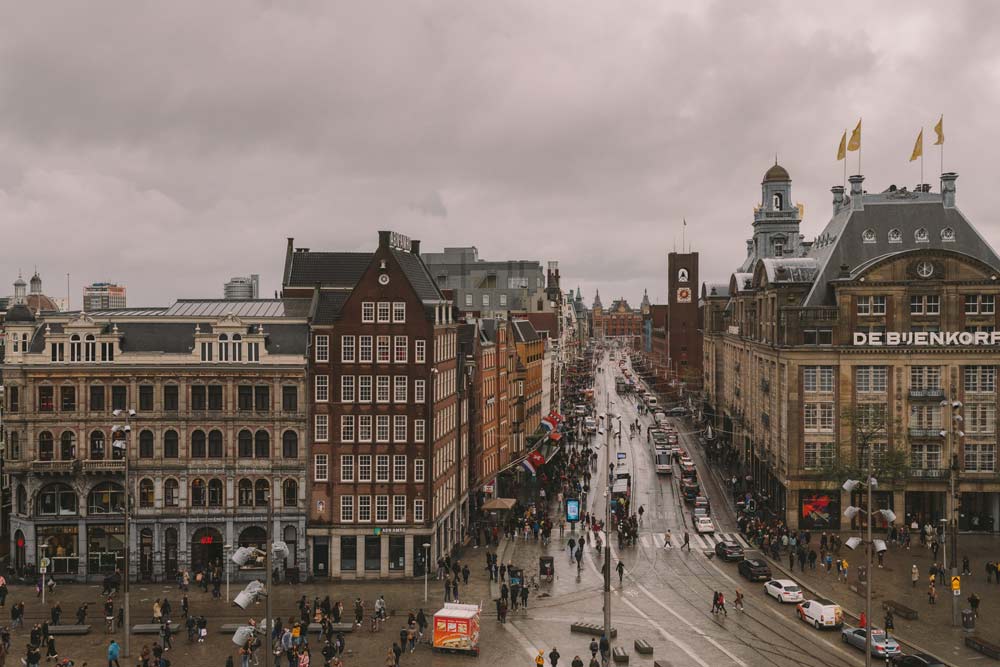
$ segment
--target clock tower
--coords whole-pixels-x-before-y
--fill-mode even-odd
[[[684,253],[670,252],[668,256],[668,300],[667,323],[667,349],[671,376],[685,382],[690,386],[700,380],[702,352],[697,290],[698,284],[698,253]]]

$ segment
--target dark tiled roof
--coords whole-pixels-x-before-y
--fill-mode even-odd
[[[517,342],[530,342],[537,341],[539,337],[531,322],[527,320],[513,320],[512,324]]]
[[[313,323],[320,325],[329,325],[335,323],[339,318],[344,304],[350,296],[350,292],[338,291],[339,292],[324,291],[320,291],[316,312],[313,318]]]
[[[169,322],[132,322],[124,321],[118,323],[118,330],[121,335],[121,352],[158,352],[182,354],[190,352],[193,348],[196,322],[173,323]],[[198,323],[203,333],[212,332],[212,325],[208,322]]]
[[[365,253],[335,252],[309,252],[294,252],[291,256],[288,280],[286,286],[297,287],[313,287],[318,283],[324,287],[354,288],[371,262],[373,254],[369,252]]]
[[[391,251],[395,259],[397,260],[419,298],[425,302],[443,300],[444,298],[439,288],[419,256],[395,249]]]
[[[286,354],[305,355],[307,348],[309,333],[307,325],[303,324],[274,324],[263,326],[267,342],[267,352],[274,354]]]

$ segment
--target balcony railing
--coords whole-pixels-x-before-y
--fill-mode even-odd
[[[916,389],[911,388],[909,391],[909,399],[940,400],[944,398],[944,391],[942,388]]]
[[[912,467],[910,470],[910,478],[933,479],[943,479],[947,478],[949,471],[947,468],[926,468]]]
[[[940,428],[910,427],[908,430],[910,437],[917,438],[940,438]]]
[[[33,472],[44,473],[70,473],[75,471],[79,462],[75,460],[36,460],[31,462],[31,468]]]
[[[88,472],[124,471],[125,465],[124,459],[88,459],[83,461],[83,471]]]

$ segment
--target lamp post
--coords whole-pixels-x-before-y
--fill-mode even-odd
[[[422,545],[424,552],[424,602],[427,602],[428,598],[428,579],[429,557],[431,544],[425,541]]]
[[[955,387],[951,386],[951,400],[941,400],[941,406],[950,416],[948,431],[941,431],[941,437],[947,437],[949,443],[948,452],[950,464],[949,469],[949,486],[947,510],[948,518],[941,520],[947,530],[950,526],[951,556],[951,563],[950,574],[952,578],[959,576],[958,563],[958,547],[959,513],[960,509],[959,494],[957,487],[957,478],[959,470],[959,461],[958,456],[960,439],[966,435],[960,427],[965,420],[961,412],[964,403],[956,399]],[[960,627],[959,595],[952,594],[952,627]],[[947,558],[943,568],[948,569]]]
[[[111,412],[116,417],[123,417],[125,421],[125,426],[112,426],[112,449],[120,448],[124,462],[124,483],[125,490],[124,497],[124,554],[123,575],[124,609],[124,633],[123,656],[128,658],[130,654],[130,515],[131,501],[129,471],[129,456],[128,441],[131,431],[131,420],[136,414],[135,409],[116,409]],[[121,434],[121,438],[115,440],[115,434]]]
[[[225,558],[226,566],[225,570],[226,576],[226,600],[231,602],[230,591],[230,567],[229,563],[230,559],[230,553],[232,549],[232,545],[227,542],[224,546]]]
[[[41,589],[42,597],[41,599],[43,607],[45,605],[46,583],[46,572],[47,568],[41,567],[42,575]],[[45,562],[45,556],[48,545],[44,543],[39,545],[42,553],[40,564]]]

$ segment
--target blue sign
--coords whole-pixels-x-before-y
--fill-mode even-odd
[[[620,460],[624,460],[627,458],[627,454],[623,452],[619,452],[618,454],[617,452],[617,459]]]
[[[566,520],[569,522],[578,522],[580,519],[580,503],[579,499],[571,498],[566,500]]]

